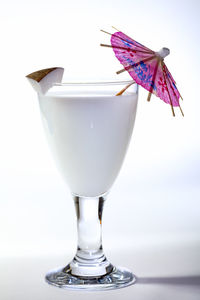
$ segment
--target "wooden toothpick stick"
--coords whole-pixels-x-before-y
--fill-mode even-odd
[[[112,28],[119,32],[120,32],[122,31],[116,28],[117,27],[112,26]]]
[[[108,34],[112,36],[112,34],[106,31],[101,29],[100,31],[104,33]]]
[[[119,96],[123,94],[131,85],[135,83],[134,81],[132,82],[127,85],[120,91],[115,95],[118,96]]]
[[[184,117],[184,114],[179,102],[179,99],[176,93],[174,93],[175,97],[176,97],[177,101],[179,104],[179,108],[183,117]],[[169,83],[172,90],[174,89],[171,82],[170,78],[166,76],[168,83]],[[181,96],[180,93],[179,94],[181,99],[183,98]],[[163,65],[162,66],[163,68]]]
[[[184,117],[184,114],[182,109],[179,103],[179,108],[183,117]]]
[[[160,62],[160,59],[157,59],[157,63],[154,69],[154,71],[152,79],[152,84],[151,84],[149,93],[147,99],[147,101],[150,101],[153,89],[153,86],[157,73]]]
[[[155,54],[155,52],[150,49],[146,47],[145,46],[146,51],[144,50],[144,46],[140,46],[138,43],[137,48],[141,48],[144,52],[144,53],[151,54]],[[122,41],[126,42],[128,41],[120,36],[114,36],[117,38],[121,40]],[[104,30],[99,30],[101,31],[112,36],[113,34],[110,33]],[[115,27],[112,28],[116,29],[118,31]],[[119,31],[120,33],[120,30]]]
[[[172,114],[175,118],[175,114],[172,101],[171,96],[169,92],[168,86],[167,85],[166,76],[164,68],[164,64],[162,60],[161,63],[163,74],[164,80],[166,87],[168,95],[170,100],[170,104],[172,112]]]
[[[105,47],[113,48],[112,47],[112,45],[106,44],[102,44],[101,42],[100,46]]]
[[[150,101],[152,94],[150,91],[148,94],[147,101]]]
[[[102,44],[102,43],[99,45],[103,47],[114,48],[122,50],[127,50],[128,48],[129,52],[138,53],[136,52],[143,53],[147,54],[147,52],[146,51],[138,50],[133,49],[121,46],[117,46],[106,44]]]

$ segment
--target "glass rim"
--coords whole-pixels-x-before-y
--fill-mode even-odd
[[[72,82],[54,83],[53,86],[85,86],[97,86],[114,85],[127,85],[133,83],[137,85],[137,83],[133,80],[117,80],[115,81],[91,81],[75,82],[77,81]]]

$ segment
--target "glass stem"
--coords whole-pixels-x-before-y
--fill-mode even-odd
[[[84,197],[74,196],[75,207],[76,209],[77,221],[78,241],[77,252],[73,260],[70,265],[71,269],[71,274],[78,276],[84,276],[88,277],[95,276],[101,276],[107,274],[112,271],[113,267],[107,260],[103,252],[102,243],[102,215],[105,198],[104,196],[96,197]]]

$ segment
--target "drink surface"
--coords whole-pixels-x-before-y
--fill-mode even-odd
[[[102,89],[98,92],[93,89],[77,92],[74,87],[67,90],[69,91],[50,91],[44,95],[39,95],[39,101],[43,123],[49,144],[58,167],[72,193],[87,197],[100,195],[108,191],[112,185],[118,174],[123,162],[131,136],[134,124],[137,106],[137,94],[133,93],[127,93],[120,96],[115,96],[115,92]]]

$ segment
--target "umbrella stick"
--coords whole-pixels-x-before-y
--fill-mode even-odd
[[[144,49],[144,48],[148,51],[146,52],[150,54],[151,52],[151,54],[155,52],[145,46],[142,45],[135,41],[134,40],[134,44],[136,42],[137,43],[137,47]],[[122,40],[123,41],[131,43],[133,45],[134,45],[132,41],[124,39],[121,37],[115,35],[115,37],[116,37]],[[122,33],[124,32],[118,31]],[[127,35],[128,39],[131,39],[128,37]],[[115,29],[117,30],[116,27]]]
[[[112,28],[119,32],[123,32],[122,31],[113,26],[112,27]]]
[[[174,85],[176,86],[176,83],[175,80],[172,77],[168,69],[167,69],[167,67],[165,66],[169,74],[170,74],[169,81],[170,82],[170,85],[172,88],[173,89],[172,85],[171,85],[171,81],[173,82]],[[183,99],[179,91],[179,92],[180,97],[183,102]],[[177,90],[177,87],[176,87]],[[170,81],[170,80],[172,80]]]
[[[146,52],[143,53],[153,54],[155,52],[150,49],[144,46],[139,44],[140,43],[135,42],[137,43],[137,47],[144,49],[142,50],[146,49]],[[115,37],[127,43],[128,41],[125,39],[119,36],[115,35]],[[112,36],[113,34],[110,33],[106,31],[102,30],[99,31],[101,31]],[[130,43],[134,46],[135,46],[132,41],[129,41],[129,43]],[[115,29],[118,31],[116,28]]]
[[[169,81],[170,83],[170,85],[172,88],[173,89],[172,85],[171,85],[171,81],[174,83],[172,84],[175,84],[176,87],[176,82],[167,68],[165,64],[165,66],[167,70],[170,75],[170,77],[168,78],[170,78]],[[181,95],[179,91],[180,98],[183,100],[182,96]],[[170,82],[170,80],[171,79],[171,80]],[[176,88],[177,90],[177,87]]]
[[[172,112],[172,114],[175,118],[175,114],[173,106],[171,103],[171,96],[170,99],[170,104]]]
[[[162,60],[161,62],[163,73],[164,79],[168,94],[170,100],[170,104],[172,112],[172,114],[175,118],[175,114],[172,102],[171,96],[169,92],[169,89],[168,88],[166,79],[165,74],[163,62]]]
[[[113,48],[112,45],[106,44],[102,44],[101,42],[100,46],[105,47]]]
[[[154,69],[154,71],[152,79],[152,84],[151,84],[149,93],[147,99],[147,101],[151,101],[150,100],[152,94],[154,82],[157,74],[158,67],[160,63],[160,59],[157,59],[157,63]]]
[[[176,93],[174,92],[174,94],[176,98],[179,105],[180,110],[182,114],[183,117],[184,115],[184,114],[179,102],[179,99]],[[172,90],[174,91],[174,87],[173,88],[171,81],[170,82],[170,78],[167,77],[167,79],[169,83]],[[179,92],[180,97],[182,98],[180,94]]]
[[[183,117],[184,117],[184,114],[182,109],[179,103],[179,108],[181,112]]]
[[[173,85],[175,85],[176,88],[178,91],[177,87],[176,87],[176,83],[172,77],[171,75],[169,76],[167,76],[167,78],[169,82],[172,89],[173,91],[174,89],[174,88],[172,85],[173,82]],[[165,67],[167,70],[169,74],[170,74],[169,70],[167,68],[165,64]],[[183,101],[183,99],[179,91],[178,90],[180,97],[182,99]]]
[[[101,29],[99,30],[102,32],[108,34],[112,36],[112,34],[108,32]]]
[[[143,60],[142,60],[141,60],[137,62],[132,65],[128,66],[129,67],[120,70],[115,73],[118,74],[119,74],[130,69],[135,67],[142,61],[143,63],[151,60],[157,57],[154,55],[150,57]]]
[[[112,36],[112,34],[104,30],[100,29],[100,31],[101,31]],[[113,28],[119,32],[122,32],[116,28],[112,26],[112,28]]]
[[[133,53],[138,52],[148,54],[148,52],[140,50],[136,50],[128,47],[117,46],[113,46],[108,44],[102,44],[101,42],[100,46],[105,47],[114,48],[118,49],[125,50],[132,52],[135,52]]]
[[[119,96],[123,94],[126,90],[127,89],[133,84],[136,83],[134,81],[132,82],[127,85],[115,95],[118,96]]]
[[[118,46],[114,46],[107,44],[102,44],[101,42],[100,46],[105,47],[114,48],[118,49],[125,50],[133,52],[137,52],[137,51],[141,52],[143,51],[137,50],[136,50],[126,47]],[[144,53],[146,53],[145,51]]]
[[[119,75],[119,74],[129,70],[132,66],[127,67],[125,70],[125,68],[118,71],[115,73]]]
[[[150,91],[148,94],[147,101],[150,101],[152,94]]]

